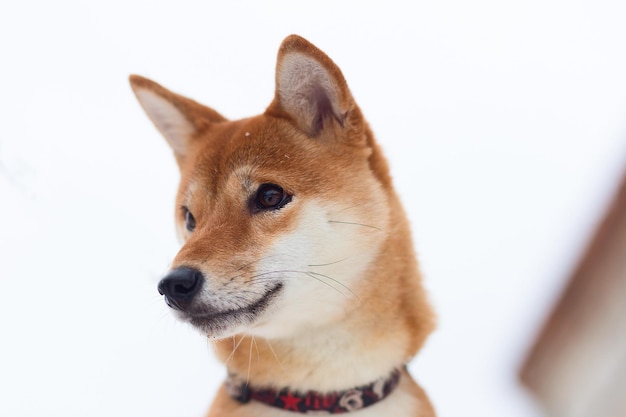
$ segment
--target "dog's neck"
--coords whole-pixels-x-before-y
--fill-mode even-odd
[[[292,339],[268,339],[250,336],[238,336],[216,343],[216,350],[221,360],[225,362],[229,373],[233,374],[246,381],[253,387],[282,389],[286,387],[299,392],[315,391],[323,392],[344,390],[367,384],[389,374],[393,370],[402,366],[407,359],[398,345],[387,346],[375,340],[364,340],[360,331],[346,331],[345,327],[338,329],[335,325]]]

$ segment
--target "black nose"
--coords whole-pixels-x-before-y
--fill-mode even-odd
[[[200,290],[204,279],[201,271],[187,267],[179,267],[174,269],[159,282],[158,286],[158,290],[160,294],[165,296],[166,303],[171,307],[179,310],[183,310]]]

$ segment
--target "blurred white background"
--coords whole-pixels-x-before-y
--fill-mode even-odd
[[[391,162],[396,184],[409,213],[428,288],[440,317],[439,328],[410,368],[431,396],[440,416],[539,417],[540,410],[518,385],[515,375],[528,347],[577,260],[611,196],[626,162],[626,2],[605,0],[504,2],[495,0],[419,2],[325,1],[306,2],[114,1],[41,1],[0,3],[0,416],[201,416],[225,374],[202,336],[174,320],[155,288],[178,247],[173,227],[174,195],[179,175],[169,149],[140,109],[127,83],[128,73],[139,73],[217,109],[234,119],[262,112],[272,99],[276,49],[287,34],[298,33],[316,44],[337,62]]]

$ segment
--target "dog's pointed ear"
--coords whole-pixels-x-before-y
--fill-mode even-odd
[[[190,99],[174,93],[170,91],[153,81],[137,75],[130,75],[129,80],[132,88],[143,109],[159,131],[164,137],[174,152],[178,165],[182,164],[192,142],[197,138],[213,124],[227,120],[217,112]]]
[[[343,127],[349,112],[354,106],[354,101],[341,71],[327,55],[303,38],[296,35],[291,35],[282,42],[278,54],[276,73],[276,88],[274,100],[268,109],[267,113],[291,119],[303,132],[312,137],[318,136],[324,129],[335,123]]]

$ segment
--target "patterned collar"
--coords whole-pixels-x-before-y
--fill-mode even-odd
[[[397,368],[386,378],[379,379],[369,384],[347,390],[327,393],[309,391],[304,393],[294,392],[287,387],[280,390],[270,389],[258,389],[250,387],[246,382],[230,373],[226,381],[226,388],[231,397],[241,403],[246,403],[253,400],[288,411],[303,413],[336,414],[359,410],[374,404],[382,400],[392,393],[399,383],[401,371]]]

